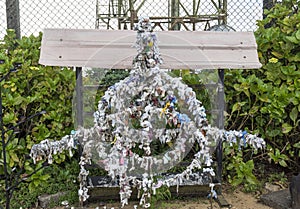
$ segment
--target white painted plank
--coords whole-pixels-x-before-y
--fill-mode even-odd
[[[157,33],[160,51],[164,62],[160,68],[173,69],[212,69],[229,68],[234,69],[247,68],[251,69],[260,67],[261,65],[258,60],[256,43],[252,32],[226,32],[174,31],[162,31]],[[130,69],[132,65],[132,60],[137,54],[136,50],[133,46],[135,41],[136,31],[87,30],[77,29],[46,29],[43,35],[40,59],[40,64],[55,66],[97,67],[99,68]]]

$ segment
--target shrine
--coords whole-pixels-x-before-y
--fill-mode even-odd
[[[77,129],[59,141],[53,141],[46,139],[39,144],[33,146],[30,155],[35,160],[46,159],[52,164],[52,155],[67,149],[72,150],[78,142],[83,149],[79,164],[81,169],[79,175],[80,187],[78,192],[80,203],[85,202],[89,197],[89,189],[95,185],[89,177],[89,172],[85,166],[94,163],[108,171],[109,181],[106,187],[118,187],[122,207],[127,205],[134,189],[138,189],[138,198],[142,207],[149,208],[151,196],[156,194],[156,190],[163,186],[176,186],[178,191],[180,185],[207,184],[211,189],[211,195],[217,197],[214,187],[221,184],[222,156],[222,143],[235,143],[241,146],[251,145],[255,149],[264,148],[265,143],[263,139],[246,131],[224,130],[223,118],[224,104],[224,69],[252,69],[260,67],[256,50],[256,44],[253,34],[249,32],[224,32],[206,31],[202,32],[176,31],[153,32],[151,23],[147,17],[141,17],[134,31],[112,31],[90,30],[56,29],[46,29],[43,36],[40,63],[46,65],[76,67],[77,77]],[[107,89],[98,103],[98,108],[94,113],[94,125],[88,128],[84,127],[82,113],[82,67],[92,67],[114,69],[130,69],[130,75]],[[205,69],[218,70],[219,79],[218,92],[219,99],[218,103],[219,107],[218,124],[214,126],[210,124],[207,118],[205,108],[197,98],[194,90],[182,82],[180,78],[171,77],[167,71],[162,69]],[[165,173],[171,168],[182,161],[192,148],[195,143],[199,148],[192,160],[181,173],[169,175]],[[154,155],[152,146],[154,142],[166,147],[164,151]],[[212,154],[217,151],[217,169],[213,168],[213,161]]]

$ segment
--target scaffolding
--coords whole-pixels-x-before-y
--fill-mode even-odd
[[[146,0],[97,0],[96,5],[96,28],[111,29],[133,29],[134,25],[138,20],[138,17],[142,15],[147,15],[154,24],[154,30],[208,30],[213,25],[227,24],[227,0],[181,0],[153,1],[150,2]]]

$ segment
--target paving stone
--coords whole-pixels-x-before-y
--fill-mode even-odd
[[[284,189],[286,190],[282,190],[269,193],[261,196],[261,202],[266,205],[273,208],[274,209],[291,209],[291,198],[290,194],[289,189]]]

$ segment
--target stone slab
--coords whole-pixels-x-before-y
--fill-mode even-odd
[[[39,207],[44,208],[49,208],[49,206],[51,202],[56,202],[60,200],[58,199],[62,196],[66,195],[69,192],[57,192],[59,193],[49,195],[45,194],[39,196],[38,199],[38,203]]]
[[[274,209],[291,209],[291,198],[290,194],[289,189],[284,189],[286,190],[282,190],[274,192],[273,192],[263,195],[262,195],[260,199],[262,203]]]

